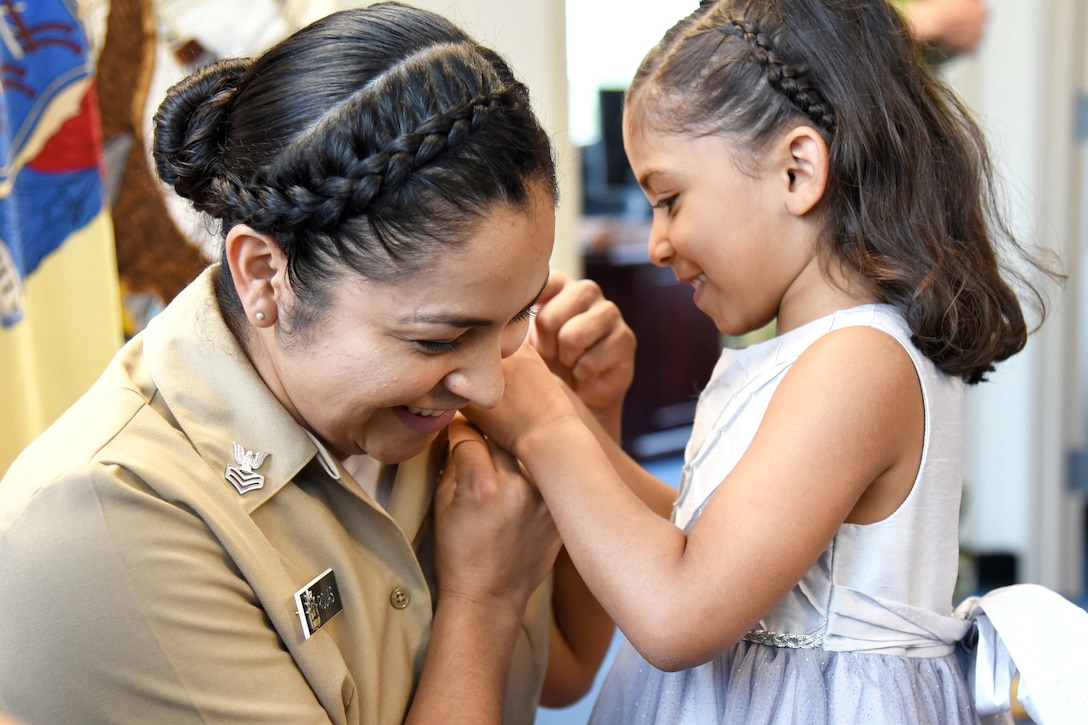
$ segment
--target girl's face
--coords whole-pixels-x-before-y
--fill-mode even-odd
[[[400,463],[422,452],[460,409],[470,403],[487,408],[500,402],[504,386],[501,360],[516,351],[528,332],[532,307],[546,283],[554,233],[554,211],[550,195],[536,192],[528,211],[502,207],[489,215],[468,243],[436,258],[426,271],[382,283],[350,274],[338,282],[329,312],[301,342],[275,338],[277,344],[265,348],[262,375],[293,416],[340,457],[365,453],[384,463]]]
[[[678,280],[693,287],[695,305],[714,320],[720,331],[736,336],[757,329],[775,319],[799,277],[815,261],[816,247],[811,236],[798,234],[797,216],[787,209],[785,194],[790,189],[791,177],[784,165],[771,158],[757,169],[746,158],[742,168],[730,142],[723,137],[660,132],[634,118],[630,108],[624,119],[624,144],[630,164],[654,211],[649,244],[650,259],[659,266],[671,266]]]

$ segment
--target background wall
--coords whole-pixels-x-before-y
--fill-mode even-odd
[[[1020,237],[1058,255],[1069,278],[1064,290],[1053,289],[1051,315],[1040,332],[1033,336],[1024,352],[998,368],[991,381],[971,390],[968,396],[967,464],[965,474],[968,493],[963,535],[966,544],[981,551],[1007,551],[1020,557],[1020,579],[1042,583],[1072,596],[1083,591],[1084,497],[1070,489],[1070,454],[1084,447],[1088,410],[1083,401],[1087,357],[1082,351],[1084,336],[1082,249],[1086,240],[1083,229],[1083,139],[1078,137],[1077,108],[1085,87],[1085,0],[1050,0],[1029,4],[1014,0],[989,0],[990,19],[980,52],[949,67],[949,80],[975,112],[990,142],[1011,217]]]

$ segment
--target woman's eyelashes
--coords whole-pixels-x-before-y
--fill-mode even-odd
[[[523,310],[514,317],[512,318],[511,323],[521,322],[533,318],[537,313],[539,305],[535,302]]]
[[[414,344],[420,347],[425,352],[433,354],[440,354],[454,351],[460,347],[463,341],[464,335],[458,337],[450,340],[428,340],[420,339],[410,341]]]
[[[454,338],[441,340],[419,339],[411,339],[411,343],[418,346],[425,352],[435,354],[447,353],[457,350],[464,342],[466,338],[475,328],[471,328]],[[512,318],[509,324],[514,324],[529,320],[537,314],[539,305],[535,302]]]

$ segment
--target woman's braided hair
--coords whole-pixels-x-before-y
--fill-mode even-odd
[[[345,218],[364,214],[379,195],[392,193],[403,186],[412,174],[433,161],[446,150],[464,145],[470,134],[492,114],[513,105],[507,91],[499,91],[486,96],[478,96],[441,114],[425,119],[418,127],[391,140],[384,149],[368,155],[343,159],[336,155],[338,145],[328,143],[330,137],[340,133],[338,128],[327,129],[328,137],[322,136],[322,143],[313,149],[314,155],[297,168],[303,174],[284,185],[252,186],[226,173],[215,181],[217,196],[242,219],[262,219],[279,235],[293,234],[305,229],[334,234]],[[340,138],[339,143],[351,143],[349,138]],[[288,175],[281,170],[276,176],[283,178]]]
[[[420,271],[445,249],[464,242],[489,211],[502,204],[525,207],[532,189],[544,189],[555,201],[557,189],[551,143],[531,110],[528,93],[502,58],[438,15],[393,2],[333,14],[294,34],[256,60],[230,59],[205,67],[172,88],[156,114],[153,153],[161,179],[227,229],[242,223],[273,237],[286,255],[291,286],[300,301],[291,319],[296,330],[304,328],[328,305],[328,285],[345,266],[368,278],[380,280]],[[241,308],[228,273],[217,277],[217,296],[233,330],[241,333]]]
[[[799,123],[815,128],[829,145],[828,188],[812,213],[825,221],[824,262],[844,265],[869,283],[874,297],[899,308],[912,329],[914,344],[942,370],[972,383],[983,380],[994,364],[1020,351],[1029,329],[1015,286],[1037,307],[1041,323],[1045,305],[1039,290],[1022,275],[1037,270],[1053,276],[1018,243],[999,211],[993,173],[983,135],[959,99],[925,69],[901,16],[884,0],[704,0],[696,11],[669,30],[642,63],[626,95],[634,128],[665,133],[720,135],[732,140],[739,164],[749,165],[772,140]]]

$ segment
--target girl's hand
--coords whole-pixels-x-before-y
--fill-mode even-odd
[[[550,570],[560,547],[559,537],[550,514],[539,493],[524,477],[517,461],[488,441],[468,422],[458,416],[449,427],[449,455],[435,494],[436,520],[436,574],[440,598],[453,596],[479,603],[494,603],[516,607],[519,623],[528,599]]]
[[[553,272],[539,302],[539,309],[528,339],[553,373],[563,380],[610,433],[618,437],[620,419],[624,397],[633,380],[636,339],[616,305],[604,297],[599,286],[590,280],[574,281],[563,273]]]
[[[569,389],[548,367],[532,345],[527,341],[512,355],[503,360],[505,383],[503,397],[498,406],[490,409],[468,406],[461,412],[485,433],[490,441],[517,456],[519,451],[518,445],[528,435],[546,429],[559,421],[584,426],[570,397]]]

